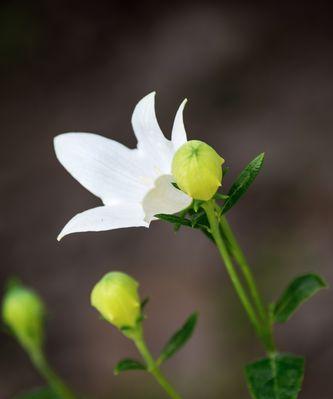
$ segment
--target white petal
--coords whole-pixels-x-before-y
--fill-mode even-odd
[[[78,214],[71,219],[65,226],[57,238],[59,240],[65,236],[72,233],[92,231],[102,231],[121,228],[132,227],[137,227],[141,226],[148,227],[148,223],[143,220],[144,214],[140,205],[131,205],[118,204],[120,205],[108,206],[104,206],[93,208]]]
[[[187,141],[187,136],[183,120],[183,111],[185,106],[187,102],[186,98],[181,104],[176,114],[173,126],[171,140],[176,150]]]
[[[134,110],[132,117],[132,121],[133,129],[138,141],[138,149],[144,153],[147,159],[146,162],[150,162],[151,168],[157,171],[158,174],[166,174],[171,172],[171,163],[174,151],[173,147],[171,142],[165,138],[158,124],[155,112],[155,92],[152,92],[139,101]]]
[[[142,204],[145,215],[145,219],[148,223],[155,219],[154,215],[161,213],[170,214],[176,213],[184,209],[190,205],[193,199],[181,191],[177,189],[171,184],[173,179],[171,175],[165,175],[158,178],[155,183],[155,187],[147,193],[144,199]]]
[[[67,133],[55,137],[54,141],[54,145],[57,158],[72,176],[76,179],[87,189],[95,195],[99,197],[107,204],[112,204],[125,200],[128,202],[137,202],[142,199],[147,188],[143,182],[151,172],[141,159],[137,149],[132,150],[115,141],[106,138],[99,135],[88,133]]]

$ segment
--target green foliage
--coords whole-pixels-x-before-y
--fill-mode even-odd
[[[161,220],[171,223],[175,225],[183,225],[188,227],[192,227],[191,221],[184,217],[179,216],[175,215],[162,214],[158,214],[154,216]]]
[[[172,336],[163,349],[160,356],[158,360],[159,365],[172,356],[189,340],[193,333],[196,326],[197,320],[199,315],[195,312],[195,313],[191,314],[186,321],[182,327]]]
[[[235,181],[231,187],[228,193],[229,198],[227,199],[222,208],[222,213],[225,213],[231,209],[245,193],[255,179],[263,165],[264,159],[264,153],[262,153],[251,161],[240,174]]]
[[[62,399],[54,393],[54,392],[51,388],[47,387],[44,387],[36,389],[28,392],[26,392],[15,397],[14,399]]]
[[[136,360],[128,358],[121,360],[116,366],[114,369],[114,373],[117,375],[122,372],[126,371],[139,370],[146,370],[146,367],[140,362]]]
[[[140,305],[141,309],[141,311],[142,313],[148,304],[150,300],[150,299],[151,298],[147,297],[145,298],[144,298]]]
[[[222,169],[223,178],[229,171],[231,169],[227,166],[224,166],[223,164]]]
[[[301,388],[304,371],[304,358],[286,354],[279,354],[271,358],[265,358],[246,366],[245,372],[246,372],[247,383],[253,399],[296,399]]]
[[[315,274],[308,274],[295,278],[282,294],[281,296],[273,308],[273,318],[275,322],[280,323],[286,322],[293,314],[298,307],[304,302],[309,299],[317,292],[321,289],[327,287],[326,282],[319,276]]]
[[[160,214],[154,215],[159,219],[165,221],[174,225],[175,231],[178,231],[180,226],[185,226],[187,227],[199,229],[205,232],[209,231],[209,224],[205,212],[199,210],[196,202],[194,202],[192,207],[188,209],[184,212],[182,212],[177,215]]]

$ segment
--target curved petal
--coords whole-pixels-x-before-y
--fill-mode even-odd
[[[132,119],[132,124],[135,135],[138,141],[138,149],[143,152],[147,163],[150,163],[152,170],[156,170],[156,174],[170,173],[171,169],[171,163],[174,150],[170,141],[165,138],[158,124],[155,112],[155,92],[152,92],[139,101],[133,112]]]
[[[99,197],[107,204],[111,204],[126,200],[126,202],[139,202],[147,190],[147,186],[143,183],[151,173],[149,166],[144,163],[136,149],[134,150],[128,148],[119,143],[96,134],[86,133],[66,133],[55,137],[54,142],[55,153],[58,159],[68,172],[86,188],[95,195]]]
[[[172,176],[168,175],[163,175],[157,179],[155,183],[155,187],[147,193],[144,199],[142,204],[145,215],[144,220],[149,223],[156,218],[153,216],[160,213],[173,214],[178,212],[184,209],[190,205],[193,199],[183,192],[179,190],[172,185]]]
[[[148,227],[148,223],[143,220],[144,216],[142,209],[140,205],[130,205],[118,204],[120,205],[108,206],[104,206],[93,208],[78,214],[69,221],[62,230],[57,238],[59,242],[64,236],[72,233],[92,231],[102,231],[121,228],[132,227],[137,227],[141,226]]]
[[[186,98],[180,105],[176,114],[172,130],[172,133],[171,140],[176,150],[187,141],[187,136],[183,120],[183,111],[185,106],[187,102]]]

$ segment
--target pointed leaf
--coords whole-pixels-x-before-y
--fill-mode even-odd
[[[223,166],[222,169],[222,173],[224,177],[228,172],[230,168],[227,166]]]
[[[178,216],[174,215],[162,214],[157,214],[154,216],[161,220],[177,225],[183,225],[191,227],[191,221],[183,217]]]
[[[178,230],[180,225],[181,225],[198,229],[202,230],[206,235],[210,237],[210,235],[208,231],[209,227],[203,224],[197,222],[193,222],[193,219],[191,220],[174,215],[162,214],[158,214],[154,216],[161,220],[166,221],[173,224],[175,228],[176,232]]]
[[[141,303],[140,308],[141,306],[141,311],[143,311],[146,307],[150,300],[149,296],[148,298],[147,296],[146,299],[145,297]]]
[[[186,321],[184,325],[172,336],[163,349],[160,356],[158,360],[158,364],[160,364],[172,356],[189,340],[192,335],[195,328],[197,322],[198,314],[193,312]]]
[[[304,372],[304,358],[286,354],[279,354],[272,358],[265,358],[246,366],[245,372],[246,372],[247,383],[253,399],[296,399],[300,391]]]
[[[146,370],[146,368],[143,364],[136,360],[128,358],[121,360],[116,366],[114,369],[114,373],[117,375],[122,372],[126,371],[135,370]]]
[[[280,298],[275,305],[273,309],[273,318],[275,322],[280,323],[286,322],[293,314],[298,307],[304,302],[309,299],[317,292],[321,289],[327,287],[326,282],[319,276],[315,274],[307,274],[294,279],[291,283],[283,293]]]
[[[222,208],[222,213],[225,213],[231,209],[245,193],[248,189],[258,174],[263,164],[264,160],[264,153],[262,153],[251,161],[240,174],[235,181],[231,187],[228,194],[229,197],[224,204]]]

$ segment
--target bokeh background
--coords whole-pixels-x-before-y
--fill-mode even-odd
[[[329,281],[333,282],[332,251],[333,189],[332,185],[333,69],[332,23],[329,3],[315,2],[203,1],[153,2],[97,1],[11,1],[0,2],[0,118],[1,290],[9,276],[16,275],[42,295],[49,309],[47,350],[50,361],[73,388],[93,398],[163,398],[163,394],[150,377],[135,371],[114,378],[113,367],[120,358],[136,354],[129,342],[99,318],[89,303],[90,289],[103,274],[114,269],[127,271],[140,281],[142,296],[151,296],[145,333],[152,349],[156,354],[169,336],[194,309],[200,311],[200,322],[192,341],[166,365],[165,372],[184,396],[191,399],[248,398],[242,371],[243,364],[259,357],[262,353],[214,248],[199,232],[183,229],[176,235],[169,224],[153,223],[150,229],[131,229],[69,236],[60,243],[56,241],[57,232],[75,213],[97,205],[99,201],[72,179],[57,161],[53,152],[52,139],[58,133],[69,131],[97,132],[133,147],[135,143],[130,124],[131,113],[137,101],[151,90],[157,90],[157,113],[162,129],[169,136],[176,108],[184,97],[190,98],[184,115],[189,138],[200,138],[214,146],[231,168],[224,182],[226,189],[243,167],[260,152],[266,151],[265,167],[246,196],[228,216],[248,256],[266,299],[273,301],[293,276],[310,271],[322,273]],[[307,356],[307,370],[301,399],[329,399],[333,397],[333,332],[332,291],[325,291],[302,308],[289,323],[276,331],[281,350]],[[9,399],[21,391],[43,384],[26,356],[10,336],[0,333],[0,399]]]

